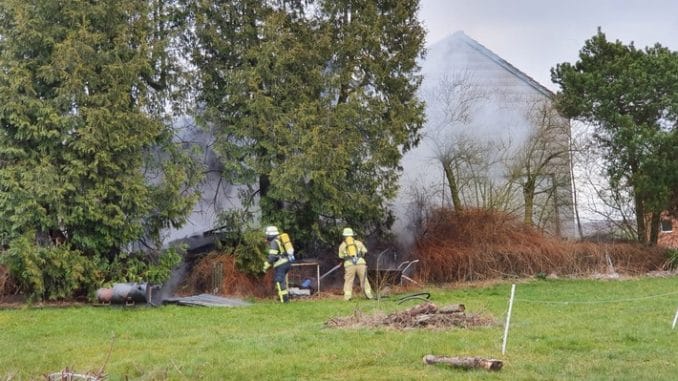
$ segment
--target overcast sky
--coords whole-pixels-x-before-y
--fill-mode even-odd
[[[427,46],[438,41],[455,32],[460,30],[548,88],[554,91],[559,90],[550,80],[550,68],[561,62],[575,62],[585,41],[595,34],[599,25],[610,41],[619,40],[626,44],[633,41],[636,47],[641,48],[659,43],[673,50],[678,50],[678,0],[421,0],[420,18],[428,32]]]

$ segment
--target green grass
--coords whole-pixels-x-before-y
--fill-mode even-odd
[[[0,311],[0,380],[23,380],[44,379],[44,375],[67,368],[80,372],[95,371],[104,366],[110,380],[446,380],[675,380],[678,374],[678,327],[672,331],[671,326],[678,305],[678,277],[625,280],[535,280],[517,284],[506,354],[500,353],[511,283],[461,288],[427,288],[431,293],[431,301],[439,305],[464,303],[468,313],[489,314],[497,320],[496,326],[482,328],[438,330],[346,329],[329,328],[324,325],[328,318],[353,314],[357,310],[365,314],[401,310],[416,304],[413,300],[399,306],[392,297],[380,301],[296,300],[288,305],[275,304],[270,301],[256,301],[249,307],[215,308],[171,306],[126,308],[116,307],[26,308]],[[422,364],[422,357],[427,354],[497,358],[505,362],[500,372],[468,371]]]

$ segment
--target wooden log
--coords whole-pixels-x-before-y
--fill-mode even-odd
[[[496,371],[500,370],[502,368],[503,364],[501,360],[491,359],[486,359],[478,357],[453,357],[430,355],[425,355],[422,361],[426,364],[437,364],[439,363],[451,366],[451,367],[467,369],[480,368]]]
[[[438,313],[444,314],[455,313],[460,313],[465,311],[465,305],[463,304],[456,304],[452,305],[448,305],[438,309]]]
[[[438,309],[436,305],[432,303],[425,303],[413,307],[407,310],[403,311],[406,314],[413,317],[417,315],[426,314],[431,314],[436,313]]]
[[[417,325],[425,325],[426,323],[427,322],[433,318],[433,315],[427,314],[421,314],[423,315],[418,315],[414,317],[414,323]]]

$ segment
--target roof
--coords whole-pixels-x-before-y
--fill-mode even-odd
[[[511,74],[537,91],[543,95],[552,98],[555,94],[550,90],[499,56],[478,42],[467,35],[462,31],[458,31],[440,42],[448,41],[451,39],[457,40],[486,57],[504,69]]]

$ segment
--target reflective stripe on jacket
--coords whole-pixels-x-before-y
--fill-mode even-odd
[[[277,267],[288,262],[289,262],[287,254],[282,251],[282,245],[279,239],[276,238],[269,241],[268,258],[268,262],[274,266],[272,267]]]

